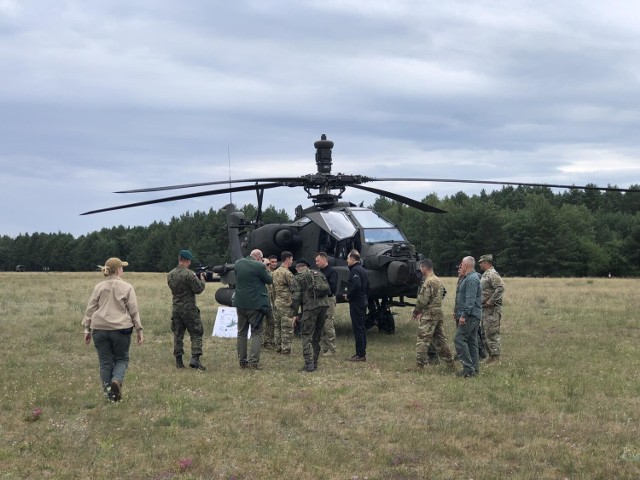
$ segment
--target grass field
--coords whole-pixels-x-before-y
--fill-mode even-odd
[[[415,362],[416,325],[410,322],[410,309],[396,309],[397,334],[390,336],[369,331],[368,363],[354,364],[344,361],[354,350],[346,309],[339,307],[337,320],[339,357],[323,360],[315,373],[299,373],[303,361],[298,338],[291,358],[263,351],[263,372],[238,369],[234,339],[210,338],[216,311],[212,283],[199,299],[207,333],[203,361],[208,371],[175,370],[170,329],[170,296],[163,274],[126,273],[124,278],[136,287],[146,336],[146,345],[131,348],[131,360],[123,390],[124,402],[107,404],[100,392],[97,357],[93,345],[85,346],[80,322],[93,286],[103,277],[98,273],[0,273],[0,308],[3,349],[0,366],[0,478],[6,479],[431,479],[640,479],[640,325],[638,321],[640,279],[505,279],[507,289],[502,328],[503,362],[483,368],[480,377],[465,380],[449,374],[443,366],[430,367],[423,372],[406,372]],[[452,344],[453,321],[446,320],[447,334]],[[448,292],[455,292],[455,279],[446,278]],[[453,298],[444,300],[447,315],[452,308]]]

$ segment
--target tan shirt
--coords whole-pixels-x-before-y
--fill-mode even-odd
[[[289,309],[292,304],[292,291],[294,276],[289,269],[283,266],[279,266],[273,273],[274,306],[280,309]]]
[[[82,324],[86,329],[109,330],[117,330],[134,327],[138,330],[142,329],[135,292],[132,286],[115,275],[110,277],[96,285],[89,300]]]
[[[433,310],[441,311],[443,296],[443,285],[439,278],[431,272],[423,281],[418,293],[416,301],[415,312],[419,313],[428,314]]]
[[[482,302],[483,308],[487,308],[495,306],[502,306],[504,289],[504,284],[502,278],[492,266],[484,272],[481,277],[482,297]]]

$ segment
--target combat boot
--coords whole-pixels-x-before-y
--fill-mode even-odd
[[[315,371],[315,368],[313,363],[305,363],[305,364],[300,370],[300,371],[307,372],[311,372]]]
[[[176,356],[176,367],[179,369],[184,369],[185,367],[182,356]]]
[[[192,355],[189,364],[190,367],[201,371],[205,371],[206,369],[200,362],[199,357],[201,356],[197,355]]]
[[[483,360],[487,359],[488,355],[484,347],[480,341],[479,340],[478,350],[479,358]]]

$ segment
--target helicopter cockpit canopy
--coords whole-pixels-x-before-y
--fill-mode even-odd
[[[309,212],[297,223],[301,226],[312,221],[334,239],[339,241],[351,238],[360,230],[362,234],[362,239],[367,243],[394,242],[407,242],[406,238],[399,229],[375,212],[365,208],[350,208],[343,211],[331,211]]]
[[[322,211],[320,212],[313,212],[307,213],[306,218],[320,226],[323,230],[336,240],[338,241],[353,237],[357,230],[357,229],[347,215],[342,211]]]
[[[401,242],[407,242],[406,238],[399,229],[378,214],[373,210],[362,208],[359,209],[353,208],[349,210],[362,229],[363,241],[367,243],[392,242],[398,241]]]
[[[338,210],[327,210],[307,212],[293,224],[304,231],[308,226],[320,230],[315,234],[306,234],[310,238],[318,238],[317,251],[323,251],[337,259],[346,260],[348,253],[354,248],[362,253],[363,244],[384,244],[397,243],[408,244],[407,239],[397,227],[375,212],[367,208],[361,207],[348,207]]]

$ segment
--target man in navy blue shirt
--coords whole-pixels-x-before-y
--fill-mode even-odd
[[[363,268],[359,251],[353,250],[348,255],[347,262],[350,271],[349,274],[347,295],[345,297],[349,304],[350,315],[355,342],[356,353],[347,360],[354,362],[366,362],[366,344],[367,344],[365,323],[366,319],[366,310],[368,302],[368,292],[369,288],[367,271]]]
[[[475,270],[475,258],[468,256],[462,259],[460,270],[462,277],[456,299],[456,315],[459,319],[454,342],[458,356],[462,363],[464,369],[457,374],[465,378],[476,376],[479,372],[478,330],[482,316],[482,292],[480,276]]]

